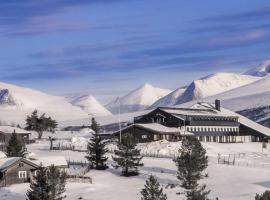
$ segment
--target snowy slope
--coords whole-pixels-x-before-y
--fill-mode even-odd
[[[72,105],[80,107],[85,112],[94,116],[104,116],[111,115],[110,111],[109,111],[104,107],[96,100],[94,96],[90,95],[75,95],[73,96],[67,97],[68,100]]]
[[[126,95],[122,97],[119,98],[119,100],[115,100],[107,105],[105,107],[113,113],[117,113],[118,112],[119,102],[120,100],[121,108],[121,112],[124,113],[133,112],[143,110],[147,108],[159,99],[165,96],[171,92],[170,90],[166,89],[155,88],[149,84],[146,84],[132,91]]]
[[[267,60],[261,64],[257,67],[250,70],[244,73],[246,75],[258,76],[261,77],[267,75],[269,72],[270,74],[270,60]]]
[[[238,111],[246,109],[257,108],[262,106],[266,106],[270,105],[270,74],[265,77],[260,79],[259,80],[249,84],[230,90],[216,95],[205,98],[204,101],[207,102],[212,103],[216,99],[220,99],[221,101],[222,106],[231,110]],[[196,103],[196,101],[190,101],[190,102],[180,105],[183,106],[187,106]]]
[[[177,89],[165,96],[156,101],[156,102],[149,107],[149,109],[153,109],[158,107],[167,106],[171,106],[175,105],[175,102],[176,104],[178,98],[183,95],[183,94],[185,91],[187,87],[181,87]]]
[[[74,106],[67,102],[67,100],[63,97],[54,96],[50,95],[34,90],[27,88],[20,87],[6,83],[0,82],[0,113],[1,111],[0,120],[2,122],[13,122],[22,124],[24,122],[26,115],[30,114],[34,109],[38,109],[40,112],[44,112],[54,118],[58,120],[62,120],[82,118],[87,116],[87,114],[79,108]]]
[[[232,73],[217,73],[192,82],[185,91],[182,96],[180,96],[176,102],[176,104],[180,104],[194,100],[201,100],[207,97],[215,95],[235,88],[251,83],[260,79],[259,77],[244,75],[240,75]]]

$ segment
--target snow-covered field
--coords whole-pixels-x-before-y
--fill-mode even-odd
[[[202,181],[207,184],[208,189],[211,189],[211,197],[218,197],[223,200],[253,200],[256,193],[261,193],[270,187],[270,167],[266,164],[270,164],[270,149],[265,149],[262,153],[262,143],[256,143],[230,144],[208,143],[203,143],[210,158],[209,166],[206,171],[210,177]],[[93,184],[79,183],[68,183],[66,192],[67,200],[75,200],[80,198],[87,200],[133,200],[140,199],[140,191],[143,187],[146,178],[151,174],[157,176],[161,184],[165,186],[169,183],[177,183],[176,174],[176,168],[174,162],[169,158],[161,158],[145,157],[143,161],[145,165],[142,167],[140,176],[128,178],[120,176],[118,170],[111,168],[105,171],[97,171],[93,170],[88,173],[93,179]],[[44,141],[43,142],[29,145],[27,150],[32,152],[37,156],[65,156],[67,160],[84,161],[85,154],[81,152],[65,151],[48,151],[49,143]],[[20,184],[0,189],[0,200],[18,200],[25,199],[25,194],[28,188],[28,184]],[[266,165],[234,165],[236,166],[229,165],[217,164],[217,157],[218,153],[224,156],[241,154],[241,161],[248,162],[256,162],[263,163]],[[143,144],[140,146],[151,151],[161,151],[164,153],[172,150],[176,150],[180,147],[180,143],[170,143],[162,141],[159,145],[157,143]],[[183,199],[175,193],[181,190],[179,188],[175,189],[165,189],[169,199]],[[111,158],[109,162],[111,165]]]

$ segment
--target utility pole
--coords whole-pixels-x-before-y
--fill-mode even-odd
[[[122,143],[122,139],[121,124],[121,104],[120,99],[118,96],[116,101],[118,101],[118,114],[119,128],[119,139],[120,145]]]

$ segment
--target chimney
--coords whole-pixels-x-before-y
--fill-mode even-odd
[[[220,104],[220,100],[216,99],[215,102],[215,109],[219,111],[220,111],[221,105]]]

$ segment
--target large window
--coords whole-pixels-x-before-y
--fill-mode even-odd
[[[27,177],[27,171],[19,171],[18,173],[18,177],[21,179],[26,179]]]

